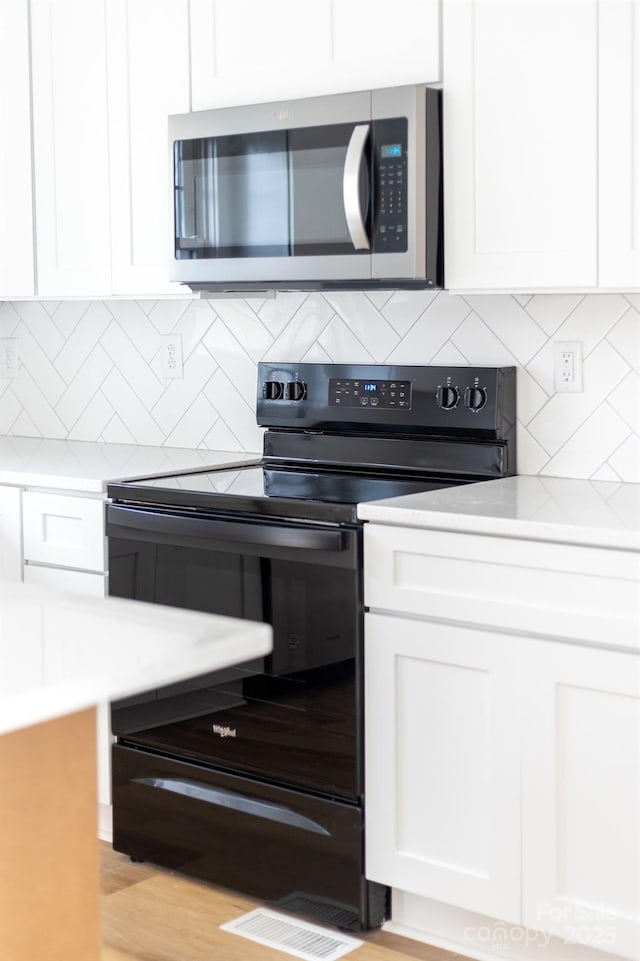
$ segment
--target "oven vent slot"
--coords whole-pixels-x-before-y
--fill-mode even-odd
[[[221,925],[221,929],[241,936],[258,943],[284,952],[305,961],[335,961],[362,945],[362,941],[270,910],[259,908],[232,921]]]

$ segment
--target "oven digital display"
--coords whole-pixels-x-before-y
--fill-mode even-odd
[[[331,378],[329,384],[329,404],[333,407],[340,407],[374,409],[409,409],[411,405],[411,383],[407,381],[339,379]]]

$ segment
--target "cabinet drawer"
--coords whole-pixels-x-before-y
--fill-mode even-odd
[[[367,524],[365,528],[365,602],[370,608],[604,644],[639,649],[640,557],[637,553],[571,545]]]
[[[104,502],[99,499],[85,498],[25,491],[23,498],[24,557],[26,561],[34,561],[59,566],[101,572],[106,569],[106,560],[104,528]]]

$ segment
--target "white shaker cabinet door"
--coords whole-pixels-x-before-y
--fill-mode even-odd
[[[22,551],[21,488],[6,486],[0,486],[0,576],[11,580],[22,581]]]
[[[640,289],[640,0],[601,0],[599,8],[599,42],[600,78],[599,125],[600,269],[599,286],[621,289]]]
[[[106,11],[109,84],[109,157],[111,177],[112,269],[114,293],[137,295],[184,294],[184,288],[167,280],[170,250],[171,172],[168,138],[168,115],[190,111],[189,50],[189,0],[107,0]]]
[[[30,96],[28,0],[0,0],[0,299],[34,295],[33,223],[32,212]]]
[[[105,47],[104,0],[31,0],[33,101],[34,167],[38,294],[46,297],[107,295],[111,293],[110,258],[110,211],[106,58]]]
[[[445,283],[449,289],[486,289],[587,288],[597,285],[597,0],[443,0],[443,71],[445,230]]]
[[[435,622],[373,614],[365,614],[366,862],[366,876],[392,887],[515,923],[520,922],[520,796],[517,638]]]
[[[640,657],[634,654],[529,641],[523,666],[523,853],[523,922],[526,926],[637,961],[640,956]]]

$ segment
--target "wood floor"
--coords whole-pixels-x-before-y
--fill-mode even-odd
[[[101,842],[102,961],[291,961],[291,955],[267,948],[219,929],[219,925],[255,908],[257,903],[227,890],[187,879],[174,873],[142,864],[134,864],[125,856],[115,853],[109,845]],[[377,931],[361,936],[367,942],[346,957],[355,961],[464,961],[461,955],[450,953],[381,931]]]

